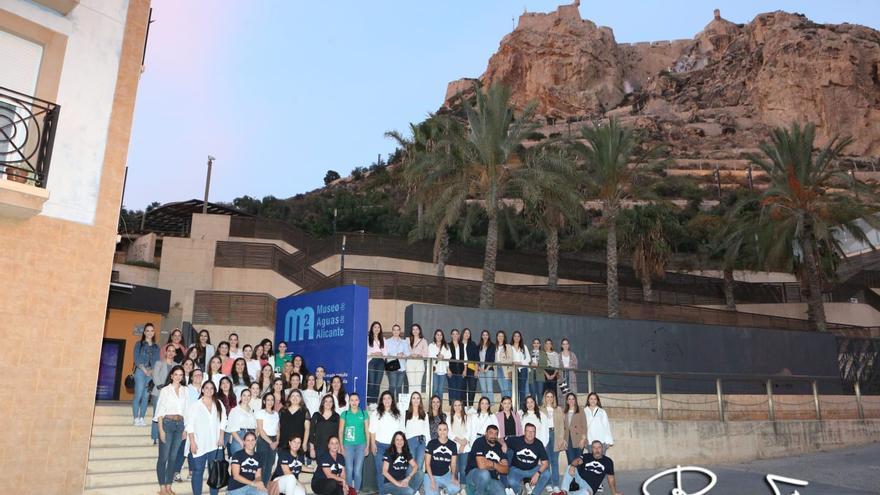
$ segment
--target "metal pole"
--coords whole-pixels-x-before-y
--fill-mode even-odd
[[[858,383],[857,379],[854,384],[854,388],[856,399],[859,419],[864,420],[865,418],[859,381]]]
[[[593,393],[594,389],[594,381],[593,372],[591,369],[587,371],[587,375],[588,393]]]
[[[346,242],[347,238],[346,235],[343,235],[341,248],[340,265],[340,285],[343,285],[344,281],[344,266],[345,260]]]
[[[663,419],[662,391],[661,388],[661,377],[659,374],[655,376],[655,383],[657,403],[657,409],[658,419],[661,420]]]
[[[512,404],[520,404],[519,392],[518,375],[518,371],[516,366],[512,366],[512,390],[511,394],[512,398]]]
[[[747,171],[748,183],[749,189],[752,190],[753,188],[753,171],[751,163],[748,167]]]
[[[816,419],[820,421],[822,420],[821,413],[819,397],[817,380],[812,380],[811,385],[812,383],[812,389],[815,407]]]
[[[433,388],[434,362],[433,358],[428,357],[426,365],[426,395],[432,394]],[[441,398],[441,405],[442,403],[442,396]]]
[[[205,188],[204,201],[202,213],[207,214],[210,184],[212,168],[212,164],[215,159],[213,156],[209,155],[207,165],[207,172]]]
[[[775,421],[776,419],[775,414],[775,410],[773,398],[772,385],[772,380],[767,378],[766,385],[766,390],[768,402],[768,407],[769,421]]]
[[[719,416],[719,420],[723,423],[725,420],[723,398],[722,382],[721,378],[716,378],[716,389],[718,410]]]

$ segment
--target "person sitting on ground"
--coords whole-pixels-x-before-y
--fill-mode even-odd
[[[229,495],[260,495],[266,492],[266,488],[261,479],[262,464],[256,453],[256,435],[252,432],[247,432],[244,438],[244,448],[233,455],[230,460],[231,473],[228,483],[228,491]]]
[[[457,466],[458,449],[456,443],[448,436],[449,428],[446,422],[442,421],[437,426],[437,437],[428,442],[425,455],[425,465],[428,479],[424,486],[426,495],[440,495],[440,490],[444,490],[447,495],[456,495],[462,489],[455,475],[458,471]]]
[[[417,493],[422,483],[423,477],[422,472],[409,449],[406,437],[402,431],[398,431],[393,435],[391,444],[384,453],[382,474],[385,479],[383,493],[390,495],[413,495]]]
[[[547,452],[542,442],[536,438],[536,426],[530,423],[524,426],[524,435],[513,437],[508,440],[508,448],[512,455],[512,460],[507,480],[508,488],[507,494],[512,495],[521,491],[523,480],[527,480],[533,489],[529,492],[541,494],[551,479],[549,468],[549,460]]]
[[[469,486],[474,486],[475,495],[505,495],[505,489],[498,476],[508,474],[509,468],[507,458],[502,445],[498,440],[498,427],[490,424],[486,429],[485,435],[476,439],[473,443],[468,458],[466,470],[466,480]]]
[[[301,472],[314,472],[314,468],[305,466],[305,453],[302,447],[303,443],[301,437],[297,436],[292,436],[287,443],[287,448],[279,451],[277,466],[272,476],[272,480],[268,487],[268,491],[269,495],[306,495],[306,489],[299,480],[299,476]]]
[[[570,464],[563,479],[562,493],[572,495],[592,495],[598,492],[603,480],[606,476],[613,495],[624,495],[617,490],[614,472],[614,465],[612,460],[603,454],[603,444],[598,440],[591,443],[591,453],[584,453]],[[576,482],[580,488],[569,492],[572,481]]]

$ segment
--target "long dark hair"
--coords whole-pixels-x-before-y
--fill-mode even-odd
[[[155,331],[155,327],[153,323],[149,322],[148,322],[144,324],[144,325],[140,340],[139,342],[142,344],[145,342],[146,338],[145,332],[148,326],[154,329],[154,335],[153,335],[151,344],[156,344],[157,340]]]
[[[580,413],[580,407],[578,403],[576,394],[572,393],[568,393],[565,398],[565,402],[564,413],[566,413],[571,412],[569,408],[569,404],[568,401],[570,397],[574,397],[575,400],[574,413]]]
[[[395,419],[399,419],[401,414],[397,406],[393,396],[387,389],[386,391],[382,392],[379,398],[377,406],[377,414],[379,419],[388,411]],[[386,411],[384,404],[384,398],[386,395],[392,398],[390,410]]]
[[[233,363],[232,368],[230,375],[233,385],[244,385],[249,386],[251,381],[249,374],[247,370],[247,364],[244,358],[236,358]],[[244,366],[244,371],[242,375],[238,375],[237,370],[237,366],[238,362],[242,362]]]
[[[215,396],[219,396],[221,401],[228,411],[234,408],[237,404],[237,399],[233,389],[233,385],[231,380],[225,376],[219,380],[218,390],[215,394]],[[222,386],[224,382],[229,382],[229,389],[228,393],[222,392]]]
[[[373,334],[373,330],[374,326],[378,325],[379,329],[378,337],[379,343],[380,348],[384,348],[384,339],[382,326],[379,321],[375,321],[370,324],[368,335],[368,345],[373,346],[374,341]]]
[[[330,379],[329,393],[333,394],[332,385],[335,380],[339,380],[340,388],[335,397],[337,402],[341,408],[346,406],[346,393],[343,380],[340,376],[336,375]]]
[[[428,408],[428,413],[429,419],[433,419],[435,417],[445,418],[446,416],[442,408],[442,399],[437,395],[432,395],[429,401]],[[440,405],[437,416],[433,416],[433,402],[435,398],[439,401]]]
[[[590,398],[591,396],[595,396],[597,400],[597,407],[602,408],[601,400],[598,394],[594,392],[592,392],[588,394],[586,402],[586,405],[589,409],[590,402]]]
[[[511,336],[511,340],[510,344],[512,348],[517,349],[522,352],[525,352],[525,348],[524,341],[523,337],[520,331],[514,331]],[[518,348],[517,346],[515,337],[519,336]]]
[[[212,381],[210,379],[203,382],[200,391],[199,399],[203,398],[204,392],[205,387],[210,385],[214,390],[213,396],[211,397],[217,412],[218,419],[222,421],[222,416],[223,406],[218,396],[219,391]]]
[[[485,329],[481,331],[479,343],[479,347],[484,349],[488,349],[494,346],[491,336],[490,332]],[[486,336],[485,341],[482,337]]]
[[[397,457],[396,455],[400,454],[408,458],[413,458],[408,447],[408,443],[405,435],[402,431],[398,431],[394,433],[388,448],[385,453],[389,458]],[[398,436],[402,437],[404,441],[401,451],[397,453],[396,442]]]
[[[181,340],[180,344],[183,345],[183,335],[182,331],[178,328],[175,328],[171,333],[170,331],[166,344],[173,344],[172,339],[175,333],[179,333],[181,338]]]
[[[265,338],[260,342],[259,346],[264,347],[267,342],[270,346],[270,348],[267,355],[266,354],[267,359],[270,356],[274,356],[273,345],[272,340],[267,338]]]
[[[472,337],[472,331],[467,327],[466,327],[462,329],[461,334],[461,341],[466,345],[473,342]],[[465,332],[467,332],[468,336],[466,340],[465,338]]]
[[[440,348],[448,348],[443,330],[438,328],[439,329],[436,329],[432,337],[432,341],[430,341],[436,345],[436,337],[438,333],[439,333],[441,337]]]
[[[539,420],[541,419],[540,406],[537,402],[534,396],[528,395],[524,401],[523,416],[528,412],[528,404],[530,399],[534,405],[534,409],[533,411],[536,416]]]
[[[410,328],[410,330],[409,341],[411,349],[415,344],[414,336],[413,331],[412,332],[413,327],[418,328],[419,332],[419,336],[421,339],[425,339],[424,334],[421,326],[417,323],[413,323]]]
[[[167,386],[172,384],[172,376],[174,372],[179,370],[184,376],[182,378],[180,383],[181,387],[186,385],[186,374],[183,369],[182,365],[174,365],[168,373],[163,387]]]
[[[413,392],[410,396],[410,402],[407,409],[405,416],[405,423],[412,419],[414,413],[416,419],[422,419],[426,415],[422,398],[421,394],[418,392]],[[412,404],[412,399],[414,395],[418,395],[419,399],[418,411],[413,411]]]

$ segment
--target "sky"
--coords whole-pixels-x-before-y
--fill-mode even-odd
[[[321,187],[327,169],[347,176],[355,166],[366,166],[395,149],[394,143],[382,135],[390,129],[405,131],[409,122],[419,122],[442,104],[448,82],[464,77],[478,77],[521,12],[554,11],[559,1],[445,0],[302,1],[298,0],[152,0],[153,17],[139,89],[128,159],[128,176],[124,201],[126,208],[139,209],[154,201],[167,202],[203,198],[207,156],[214,156],[210,201],[229,201],[242,195],[288,197]],[[738,24],[751,21],[758,13],[776,10],[803,13],[817,23],[856,23],[880,29],[880,11],[876,0],[622,0],[601,3],[584,0],[580,7],[582,17],[612,28],[618,43],[691,38],[712,19],[713,8],[719,8],[723,17]]]

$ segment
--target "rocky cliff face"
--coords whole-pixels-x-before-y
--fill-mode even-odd
[[[517,28],[503,39],[480,79],[484,84],[500,81],[511,87],[514,103],[520,107],[534,101],[538,114],[549,119],[618,116],[651,130],[681,150],[695,152],[722,147],[753,148],[770,127],[797,121],[813,121],[823,141],[835,135],[850,135],[855,140],[847,152],[870,160],[880,154],[880,31],[852,24],[824,25],[814,23],[802,15],[779,12],[760,14],[744,26],[725,21],[717,10],[710,23],[691,40],[632,44],[616,44],[612,30],[581,19],[577,2],[550,13],[528,13],[521,15]],[[469,79],[451,82],[444,105],[454,107],[457,93],[472,91]]]

